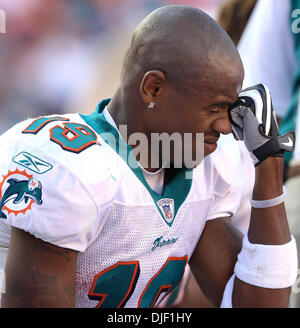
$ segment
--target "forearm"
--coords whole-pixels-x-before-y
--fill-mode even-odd
[[[34,237],[30,234],[16,228],[12,228],[11,240],[5,268],[6,287],[1,299],[2,307],[11,307],[15,308],[24,307],[26,308],[53,307],[57,308],[62,307],[66,308],[75,306],[75,284],[76,266],[78,253],[74,251],[59,247],[43,241]]]
[[[266,208],[252,208],[250,224],[248,234],[248,238],[251,244],[274,245],[280,245],[288,243],[291,239],[290,233],[285,211],[284,202],[278,205]],[[290,292],[290,287],[277,289],[257,287],[235,278],[232,301],[233,307],[288,307]],[[252,198],[255,200],[265,200],[274,198],[282,194],[283,159],[278,157],[270,157],[260,164],[256,169],[255,183]]]
[[[260,244],[280,245],[289,242],[291,238],[285,210],[284,203],[279,204],[279,205],[266,208],[252,208],[251,213],[251,218],[248,233],[248,238],[251,243]],[[283,170],[283,158],[279,157],[270,157],[260,164],[255,170],[255,181],[252,198],[255,200],[265,200],[274,198],[282,194]]]
[[[75,285],[71,283],[67,287],[61,282],[57,275],[50,275],[37,271],[33,271],[30,279],[26,279],[26,285],[23,281],[19,281],[9,279],[6,288],[6,293],[2,295],[2,307],[13,308],[68,308],[76,306],[74,300],[75,298]]]

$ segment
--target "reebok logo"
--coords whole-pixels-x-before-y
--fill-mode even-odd
[[[49,163],[33,155],[26,152],[21,152],[13,158],[13,162],[14,162],[36,173],[41,174],[45,173],[53,168],[53,166]]]

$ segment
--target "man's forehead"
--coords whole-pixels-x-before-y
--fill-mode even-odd
[[[198,77],[197,79],[196,75],[194,79],[189,79],[186,86],[189,90],[192,93],[200,99],[211,99],[212,97],[216,99],[215,101],[220,103],[224,102],[234,102],[238,95],[241,90],[243,81],[243,70],[235,70],[231,68],[222,70],[221,66],[219,69],[215,70],[207,71],[203,74],[199,73]]]

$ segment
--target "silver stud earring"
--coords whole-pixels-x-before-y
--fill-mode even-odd
[[[155,108],[155,103],[154,102],[150,102],[148,106],[148,109],[152,109]]]

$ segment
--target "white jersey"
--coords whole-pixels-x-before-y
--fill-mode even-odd
[[[180,169],[174,178],[165,187],[161,196],[150,188],[128,145],[120,139],[115,144],[109,137],[118,136],[118,131],[109,124],[102,113],[108,101],[102,101],[94,114],[85,116],[74,114],[44,117],[19,123],[0,138],[0,213],[1,225],[18,227],[49,243],[79,252],[76,273],[76,307],[155,307],[168,294],[174,290],[182,278],[186,266],[200,237],[207,220],[233,215],[239,205],[241,194],[240,162],[231,160],[219,147],[194,170]],[[8,230],[0,236],[10,235]],[[0,240],[2,244],[9,244],[4,240]]]

